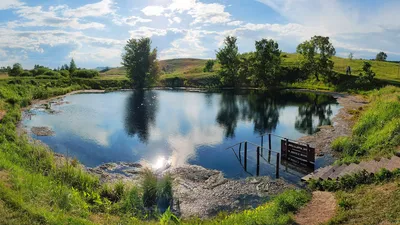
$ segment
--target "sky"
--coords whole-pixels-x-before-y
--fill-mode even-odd
[[[151,37],[152,47],[157,48],[159,59],[183,58],[215,58],[215,53],[223,44],[224,38],[229,35],[238,36],[239,52],[254,51],[254,42],[263,38],[272,39],[278,42],[281,50],[285,52],[295,52],[298,44],[316,35],[329,36],[337,52],[337,56],[346,57],[352,52],[355,58],[372,59],[380,51],[386,52],[389,60],[400,60],[400,1],[396,0],[86,0],[0,0],[0,66],[6,66],[18,62],[28,69],[38,64],[54,68],[69,62],[73,57],[79,67],[92,68],[103,66],[120,66],[122,51],[128,39],[132,38]]]

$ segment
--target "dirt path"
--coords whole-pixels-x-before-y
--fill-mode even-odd
[[[327,192],[315,191],[313,193],[312,200],[295,215],[295,220],[297,224],[302,225],[315,225],[327,222],[335,215],[336,207],[337,204],[334,196],[332,192]]]

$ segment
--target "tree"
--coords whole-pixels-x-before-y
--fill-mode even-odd
[[[297,52],[303,55],[304,59],[302,62],[302,69],[309,74],[313,73],[319,82],[319,76],[320,74],[327,78],[331,78],[333,68],[334,64],[330,58],[336,54],[335,48],[333,46],[329,41],[329,37],[317,36],[313,36],[310,41],[306,41],[298,45]]]
[[[379,52],[376,56],[376,60],[379,61],[386,61],[387,57],[387,54],[383,52]]]
[[[17,63],[15,63],[9,73],[9,76],[20,76],[24,71],[21,64]]]
[[[354,55],[353,54],[351,51],[348,56],[349,60],[353,60]]]
[[[256,41],[255,45],[256,51],[254,55],[254,59],[253,64],[254,72],[251,78],[253,84],[260,86],[270,86],[275,84],[279,81],[281,58],[280,56],[281,54],[278,43],[272,40],[263,39],[260,41]]]
[[[363,69],[364,73],[360,73],[358,79],[357,77],[356,83],[360,85],[368,85],[373,83],[374,81],[375,74],[371,69],[372,65],[368,62],[364,62]]]
[[[227,36],[224,42],[225,46],[218,51],[216,55],[218,60],[219,60],[221,67],[219,74],[221,78],[221,82],[226,85],[231,85],[236,87],[240,85],[240,81],[238,72],[240,64],[239,56],[238,47],[236,43],[237,41],[237,37]]]
[[[128,76],[133,83],[133,86],[140,89],[151,85],[155,83],[159,77],[160,71],[159,64],[157,58],[157,49],[153,49],[151,52],[151,40],[148,38],[143,38],[139,39],[129,39],[125,47],[125,51],[122,57],[122,65],[125,66]]]
[[[64,70],[69,70],[69,66],[66,64],[64,64]]]
[[[205,72],[212,72],[213,70],[214,64],[214,60],[208,60],[206,63],[206,64],[203,70]]]
[[[72,58],[70,62],[69,71],[71,74],[77,70],[77,67],[73,58]]]

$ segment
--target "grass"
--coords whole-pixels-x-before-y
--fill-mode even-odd
[[[371,92],[369,96],[371,102],[365,110],[358,115],[358,121],[355,123],[351,137],[341,137],[334,141],[332,145],[333,149],[341,153],[341,158],[338,163],[345,163],[358,162],[362,160],[370,160],[376,158],[391,156],[397,151],[400,144],[400,88],[392,86],[387,86],[387,87]]]
[[[327,224],[399,224],[400,222],[400,198],[400,180],[396,180],[391,182],[383,184],[362,185],[351,191],[342,191],[336,192],[336,199],[338,199],[339,209],[336,216]]]
[[[8,79],[9,77],[7,73],[0,73],[0,80],[3,79]]]
[[[400,81],[400,77],[399,64],[389,62],[373,61],[367,60],[372,65],[372,69],[376,74],[376,78],[387,81],[395,82],[397,85]],[[334,71],[345,75],[347,66],[350,66],[352,70],[352,74],[357,76],[362,72],[363,62],[366,60],[356,59],[351,60],[346,58],[336,57],[331,58],[334,63]],[[285,53],[281,54],[287,56],[282,58],[282,65],[285,66],[296,67],[300,66],[301,56],[295,53]]]

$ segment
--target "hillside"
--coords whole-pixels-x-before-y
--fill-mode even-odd
[[[177,77],[194,78],[205,77],[216,73],[205,73],[202,71],[207,60],[197,59],[171,59],[169,60],[164,60],[160,61],[160,66],[163,72],[160,78]],[[372,64],[372,69],[376,74],[376,78],[388,81],[400,82],[400,77],[399,64],[392,62],[387,62],[373,61],[367,60]],[[358,75],[362,70],[363,62],[366,60],[356,59],[350,60],[346,58],[337,57],[333,57],[334,64],[334,71],[344,74],[347,66],[350,66],[352,70],[352,75]],[[301,56],[295,53],[282,53],[282,66],[299,66],[300,62]],[[101,74],[103,79],[108,79],[120,77],[121,78],[125,76],[125,71],[123,67],[118,67]],[[219,64],[214,65],[214,70],[218,70]]]
[[[208,60],[201,59],[181,58],[183,59],[178,59],[160,60],[160,66],[162,73],[161,78],[176,77],[181,77],[190,78],[206,76],[210,75],[210,73],[203,73],[203,69],[207,61]],[[117,67],[119,68],[114,68],[106,72],[100,74],[102,79],[121,78],[122,75],[124,78],[126,73],[124,67]],[[214,67],[218,69],[218,66]]]

